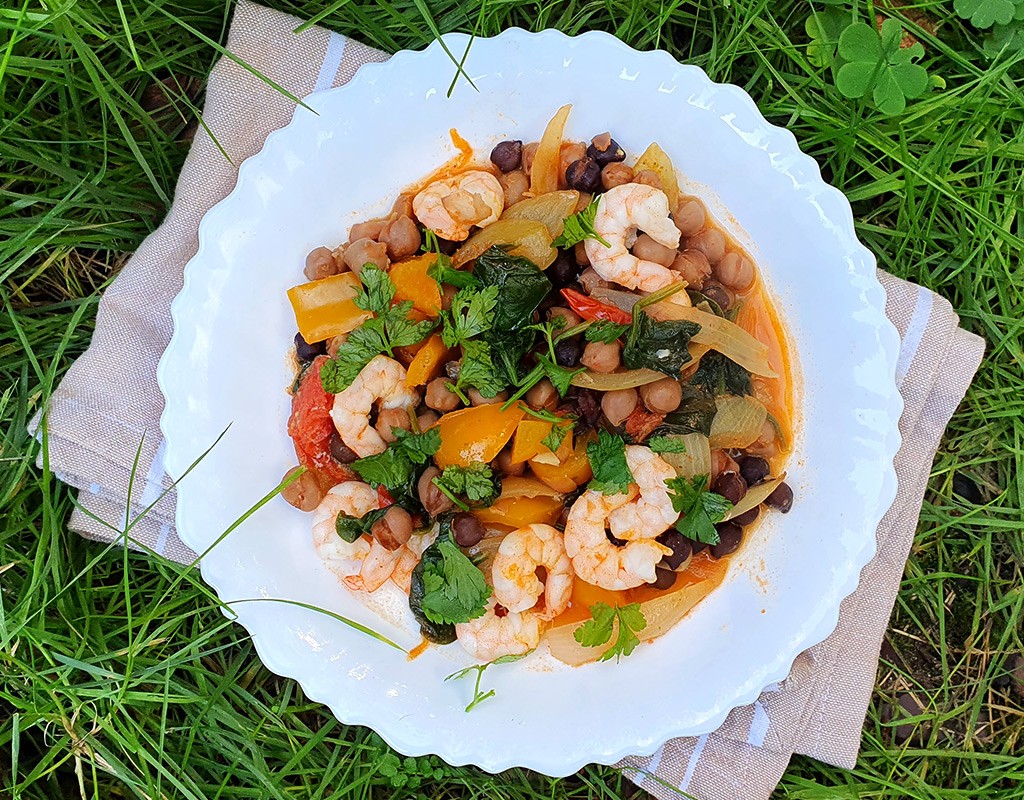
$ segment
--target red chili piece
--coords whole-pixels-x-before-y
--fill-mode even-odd
[[[629,324],[633,321],[631,314],[616,307],[599,301],[572,289],[566,288],[560,291],[574,312],[587,321],[604,320],[622,324]]]

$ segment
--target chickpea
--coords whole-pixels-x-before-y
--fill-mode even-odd
[[[339,273],[345,272],[349,269],[344,260],[345,252],[347,248],[347,244],[341,244],[332,251],[332,255]]]
[[[714,272],[718,281],[728,288],[740,293],[747,291],[753,285],[755,278],[755,270],[752,261],[742,254],[735,251],[729,251],[715,267]]]
[[[682,401],[682,391],[680,383],[672,378],[668,377],[640,387],[639,391],[641,399],[646,407],[651,411],[657,414],[667,414],[677,409]]]
[[[354,243],[360,239],[366,238],[377,240],[386,224],[386,220],[378,219],[355,224],[349,229],[349,242]]]
[[[727,311],[730,307],[733,301],[732,293],[722,285],[713,281],[706,281],[701,290],[705,297],[715,302],[723,311]]]
[[[386,244],[389,260],[395,261],[415,254],[419,249],[422,241],[420,232],[418,227],[411,217],[402,215],[397,217],[386,224],[380,233],[379,242]]]
[[[319,504],[325,495],[313,473],[306,471],[281,491],[281,496],[292,506],[306,512],[313,511]],[[289,470],[284,477],[286,479],[302,468],[297,466]]]
[[[632,182],[634,177],[634,171],[632,167],[620,162],[608,163],[602,170],[601,177],[603,189],[608,190],[617,186]]]
[[[504,475],[509,476],[520,476],[525,472],[526,462],[521,462],[514,464],[511,463],[511,449],[507,447],[498,454],[493,463],[495,469]]]
[[[586,267],[590,265],[590,259],[586,252],[585,243],[583,242],[578,242],[574,247],[573,252],[574,258],[578,266],[582,267]]]
[[[391,443],[397,439],[393,432],[392,428],[399,428],[403,430],[411,430],[412,425],[409,413],[405,408],[394,408],[392,409],[381,409],[378,414],[377,422],[375,427],[378,433],[386,443]]]
[[[582,323],[582,318],[570,309],[563,307],[551,307],[547,312],[549,321],[554,321],[559,318],[565,321],[560,330],[564,331]]]
[[[709,262],[714,265],[721,261],[725,254],[726,244],[724,235],[716,229],[708,228],[691,237],[687,241],[687,247],[699,250],[707,257]]]
[[[348,336],[347,332],[336,336],[327,341],[326,352],[329,357],[334,358],[339,348],[347,341]]]
[[[586,293],[590,294],[597,288],[608,288],[612,285],[600,277],[596,271],[591,267],[587,267],[579,276],[578,281],[584,289]]]
[[[706,279],[711,275],[712,269],[707,257],[700,250],[686,249],[679,253],[671,264],[671,268],[679,273],[692,289],[699,289],[703,286]]]
[[[370,263],[385,271],[389,268],[390,262],[388,258],[386,245],[367,238],[362,238],[352,242],[345,250],[345,262],[349,269],[358,276],[366,263]]]
[[[695,235],[703,229],[706,221],[706,212],[703,204],[698,198],[680,198],[674,217],[674,221],[682,236],[687,238]]]
[[[631,388],[606,392],[602,395],[601,404],[602,411],[612,425],[617,426],[623,423],[635,409],[638,401],[638,395],[636,389]]]
[[[507,392],[498,392],[495,396],[490,398],[486,397],[475,388],[471,388],[465,393],[473,406],[479,406],[500,403],[504,403],[508,398]]]
[[[412,518],[408,511],[397,505],[391,505],[383,516],[371,528],[370,535],[389,551],[395,551],[410,540],[413,530]]]
[[[671,265],[675,259],[677,252],[675,248],[663,246],[645,233],[637,238],[632,249],[633,255],[642,260],[652,262],[667,267]]]
[[[433,517],[451,510],[453,506],[451,499],[446,495],[433,483],[433,479],[441,474],[441,470],[435,466],[429,466],[421,475],[417,484],[417,493],[421,503],[428,514]]]
[[[522,168],[527,175],[532,171],[532,164],[539,147],[539,142],[532,142],[524,145],[522,153]]]
[[[321,279],[337,273],[339,271],[331,250],[325,247],[318,247],[311,251],[307,256],[305,262],[304,274],[307,279],[311,281]]]
[[[615,371],[621,365],[620,354],[620,345],[616,342],[608,344],[596,341],[587,344],[580,359],[582,364],[595,372],[608,374]]]
[[[454,299],[458,291],[457,287],[449,285],[445,285],[442,295],[442,299],[441,306],[443,310],[449,310]]]
[[[413,205],[413,195],[401,194],[396,199],[391,210],[391,214],[395,216],[406,216],[411,218],[414,216]]]
[[[563,142],[560,148],[559,159],[559,189],[565,189],[569,187],[566,181],[566,171],[570,164],[585,157],[586,153],[586,144],[582,142]]]
[[[504,203],[506,208],[520,201],[525,193],[529,188],[529,179],[526,173],[519,170],[514,170],[498,176],[498,180],[504,191]]]
[[[425,403],[429,408],[443,413],[454,410],[460,403],[459,397],[447,387],[449,380],[444,377],[438,377],[428,383],[425,392]]]
[[[559,401],[559,396],[557,391],[549,379],[545,378],[536,384],[526,393],[525,398],[526,403],[533,408],[540,409],[554,410],[557,406]]]
[[[439,415],[432,411],[422,411],[417,417],[417,427],[422,432],[434,426],[439,421]]]
[[[640,170],[633,175],[633,182],[635,183],[647,185],[657,189],[663,189],[661,178],[657,173],[652,170]]]

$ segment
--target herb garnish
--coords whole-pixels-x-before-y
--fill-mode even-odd
[[[579,626],[574,632],[574,640],[586,647],[598,647],[608,642],[617,628],[617,636],[613,645],[599,657],[600,661],[629,656],[640,642],[638,635],[647,625],[639,603],[633,603],[625,606],[613,607],[599,601],[589,608],[592,619]]]
[[[470,666],[446,676],[445,681],[460,679],[475,671],[476,675],[473,700],[463,709],[468,713],[475,707],[485,700],[495,695],[495,690],[491,689],[486,692],[481,692],[480,685],[484,671],[491,666],[516,662],[531,654],[532,650],[520,655],[505,655],[488,662]]]
[[[460,500],[460,496],[466,496],[473,504],[489,505],[493,502],[499,492],[493,471],[489,465],[482,463],[474,463],[465,467],[450,465],[444,468],[443,472],[432,480],[434,485],[463,510],[468,510],[468,506]]]
[[[416,472],[415,466],[425,464],[439,449],[441,442],[440,428],[435,427],[417,435],[398,428],[393,428],[392,432],[397,438],[382,453],[358,459],[351,464],[352,469],[374,487],[383,486],[390,491],[405,491],[411,483]]]
[[[622,438],[601,428],[598,432],[598,439],[587,444],[587,454],[594,476],[587,488],[607,494],[626,493],[630,484],[636,482],[627,463],[625,452],[625,444]]]
[[[651,450],[656,453],[686,453],[686,447],[681,438],[670,436],[659,436],[652,436],[646,443]]]
[[[558,237],[553,240],[552,246],[558,248],[569,248],[587,239],[595,239],[606,247],[611,247],[610,243],[597,234],[594,228],[594,222],[598,208],[599,197],[594,197],[587,207],[565,219],[563,231]]]
[[[364,533],[368,533],[376,522],[386,514],[390,506],[371,510],[361,517],[353,517],[343,513],[339,513],[335,521],[336,532],[345,542],[352,543],[359,539]]]
[[[425,565],[422,572],[423,592],[420,608],[427,619],[434,623],[443,625],[464,623],[483,615],[491,592],[480,569],[473,563],[451,539],[446,533],[433,544],[424,555]],[[430,559],[425,559],[428,551],[433,551]]]
[[[733,505],[726,497],[710,491],[707,487],[709,477],[706,473],[688,479],[682,476],[664,481],[669,489],[674,510],[685,515],[675,523],[676,530],[689,539],[712,545],[718,544],[721,538],[713,525],[722,521]]]
[[[630,325],[617,323],[606,320],[596,320],[590,324],[585,333],[586,340],[590,342],[601,342],[607,344],[611,344],[623,336],[630,329]]]
[[[359,276],[363,287],[353,300],[359,308],[372,312],[376,315],[351,332],[334,357],[323,364],[320,374],[324,390],[335,395],[348,387],[371,359],[383,353],[393,357],[395,348],[416,344],[432,332],[437,323],[430,321],[414,322],[407,317],[413,306],[412,301],[407,300],[392,306],[396,288],[387,273],[368,263],[363,268]]]

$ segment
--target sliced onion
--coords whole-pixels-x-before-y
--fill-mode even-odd
[[[544,223],[548,228],[552,237],[556,238],[563,232],[565,219],[574,213],[577,204],[580,196],[579,192],[573,190],[551,192],[522,200],[507,208],[502,215],[501,219],[518,219],[535,221]]]
[[[717,399],[717,411],[711,425],[710,446],[714,448],[744,448],[754,442],[759,436],[767,417],[767,411],[764,405],[754,397],[723,396]]]
[[[562,136],[565,124],[572,106],[568,104],[558,109],[545,128],[532,164],[530,177],[531,191],[536,195],[552,192],[558,189],[559,167],[561,159]]]
[[[785,479],[786,475],[784,474],[749,488],[743,498],[723,517],[724,522],[741,515],[763,503]]]
[[[639,158],[634,166],[634,171],[651,170],[659,176],[662,184],[662,189],[668,198],[670,210],[675,211],[678,201],[678,182],[675,169],[667,153],[656,143],[652,143]]]
[[[661,457],[674,468],[678,476],[689,478],[699,475],[710,475],[712,471],[711,452],[709,438],[698,432],[683,435],[673,434],[665,437],[682,441],[686,449],[683,453],[663,453]]]
[[[453,265],[458,268],[475,259],[492,246],[497,245],[507,245],[511,255],[527,258],[542,269],[546,268],[557,258],[557,251],[551,246],[552,238],[547,226],[542,222],[524,219],[500,219],[472,235],[453,255]]]
[[[598,287],[593,290],[590,295],[593,298],[607,304],[612,305],[628,313],[632,313],[633,307],[642,297],[639,295],[624,291]]]
[[[666,377],[663,373],[645,368],[616,373],[597,373],[588,370],[577,374],[571,380],[572,385],[583,388],[604,392],[639,387],[656,381]]]
[[[779,377],[768,361],[768,346],[734,323],[722,317],[694,308],[666,302],[652,304],[648,310],[657,319],[687,320],[701,325],[700,331],[691,338],[693,342],[707,346],[721,353],[753,374],[769,377]]]

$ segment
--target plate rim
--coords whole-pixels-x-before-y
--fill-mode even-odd
[[[473,46],[491,46],[526,38],[564,48],[573,43],[594,41],[598,47],[618,48],[631,58],[690,73],[706,88],[728,97],[730,103],[744,107],[749,122],[780,144],[786,156],[801,164],[816,189],[830,196],[842,219],[832,219],[849,241],[850,256],[867,285],[861,286],[871,325],[878,332],[879,350],[887,361],[887,396],[878,395],[891,425],[885,437],[885,464],[875,509],[865,517],[876,529],[895,499],[898,488],[894,460],[902,442],[898,426],[904,405],[895,377],[901,342],[897,329],[885,313],[886,292],[877,278],[875,257],[856,237],[852,209],[844,194],[823,179],[817,161],[802,151],[792,131],[768,123],[749,94],[738,86],[714,82],[699,66],[681,63],[665,50],[638,51],[610,34],[595,30],[572,36],[553,29],[533,32],[511,27],[492,37],[474,37]],[[347,707],[341,714],[337,703],[310,692],[300,677],[283,667],[258,636],[252,637],[257,653],[267,669],[301,683],[307,696],[328,706],[339,721],[368,726],[397,751],[410,755],[436,754],[452,765],[474,764],[492,773],[519,765],[555,776],[570,775],[589,763],[613,764],[627,756],[648,756],[674,736],[695,736],[716,730],[733,709],[751,704],[766,687],[787,677],[798,655],[828,639],[838,624],[842,603],[858,587],[861,571],[877,553],[877,538],[865,535],[860,551],[848,554],[853,566],[845,583],[836,588],[838,600],[794,652],[783,657],[781,666],[756,686],[729,700],[697,730],[680,733],[656,726],[647,746],[626,743],[608,752],[567,760],[552,753],[535,753],[533,758],[506,755],[493,749],[478,749],[469,755],[452,753],[450,744],[441,738],[428,744],[401,738],[385,721]],[[158,383],[166,401],[159,423],[166,445],[167,472],[176,480],[189,458],[176,452],[169,432],[179,411],[170,366],[185,341],[181,322],[185,316],[185,300],[196,280],[197,267],[210,247],[210,217],[245,189],[250,175],[292,126],[303,109],[297,105],[288,123],[268,135],[260,150],[241,162],[234,188],[205,213],[198,227],[198,249],[185,265],[182,286],[170,307],[174,330],[157,368]],[[437,56],[443,42],[454,51],[470,39],[468,34],[450,33],[421,50],[401,50],[385,61],[363,64],[346,84],[305,95],[304,99],[346,93],[422,57]],[[190,530],[178,527],[179,538],[199,554],[203,547]],[[211,577],[205,558],[199,566],[203,578],[222,598],[224,591]],[[183,496],[177,492],[176,523]]]

